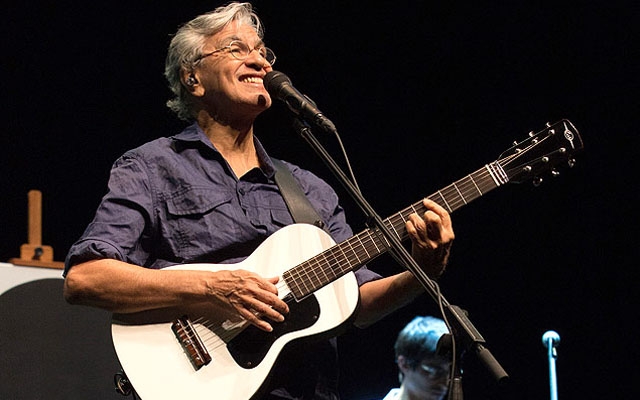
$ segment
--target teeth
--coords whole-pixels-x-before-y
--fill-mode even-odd
[[[263,79],[258,77],[249,77],[242,79],[242,82],[255,83],[262,83],[263,81]]]

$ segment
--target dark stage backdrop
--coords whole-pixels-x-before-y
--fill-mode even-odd
[[[468,399],[542,399],[548,396],[548,371],[541,336],[549,328],[562,336],[557,367],[560,399],[633,398],[637,393],[636,289],[637,193],[635,179],[638,136],[635,122],[638,112],[638,6],[636,2],[501,2],[467,5],[430,2],[254,2],[256,6],[266,25],[266,40],[279,56],[275,68],[288,74],[296,87],[311,97],[339,129],[362,192],[381,216],[387,216],[496,159],[511,143],[564,117],[572,120],[584,138],[585,148],[574,169],[560,168],[560,176],[535,187],[528,183],[499,188],[452,214],[457,237],[449,269],[439,284],[449,302],[466,309],[495,357],[512,377],[509,386],[498,391],[472,355],[465,358],[464,388]],[[4,8],[2,29],[2,189],[0,261],[19,256],[19,246],[27,241],[27,191],[37,188],[43,192],[43,242],[54,247],[56,260],[62,260],[71,244],[80,236],[105,192],[110,164],[125,151],[157,137],[174,134],[183,126],[164,106],[169,94],[162,76],[165,52],[170,36],[181,23],[220,4],[215,1],[186,1],[176,2],[73,1],[52,3],[14,2]],[[416,314],[438,314],[432,299],[425,295],[410,306],[364,331],[348,331],[341,339],[342,382],[345,399],[379,399],[398,382],[392,348],[397,331]],[[306,167],[336,185],[355,231],[365,229],[363,215],[308,146],[291,131],[289,110],[278,103],[258,120],[256,132],[274,155]],[[402,270],[390,257],[383,257],[370,267],[386,274]],[[333,140],[324,138],[335,157],[340,158]]]

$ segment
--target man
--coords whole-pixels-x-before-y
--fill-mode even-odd
[[[277,276],[263,276],[247,268],[208,270],[164,269],[175,264],[202,263],[233,264],[243,261],[271,234],[294,222],[274,180],[275,166],[254,134],[254,119],[271,106],[272,101],[261,80],[271,70],[276,56],[264,43],[261,22],[248,3],[233,3],[193,19],[181,27],[171,41],[166,62],[165,74],[176,97],[167,103],[180,117],[193,123],[180,134],[155,140],[125,154],[113,165],[108,190],[88,228],[67,254],[64,297],[71,303],[95,306],[120,314],[194,305],[206,305],[211,312],[243,320],[265,332],[271,332],[274,325],[287,320],[290,305],[278,295],[282,280]],[[265,393],[275,399],[338,399],[337,386],[335,344],[334,340],[286,348],[272,372]],[[363,328],[410,302],[422,292],[422,287],[409,272],[383,278],[364,267],[355,272],[359,287],[360,305],[354,324]],[[433,279],[444,272],[454,235],[449,214],[434,202],[425,199],[426,214],[410,216],[405,227],[413,242],[412,255]],[[353,235],[335,193],[326,183],[308,171],[287,163],[289,169],[320,216],[335,242],[340,243]]]
[[[401,330],[394,345],[396,360],[399,371],[400,388],[392,389],[383,400],[443,400],[447,392],[450,374],[451,356],[444,347],[438,348],[438,343],[443,335],[450,333],[443,320],[434,317],[427,316],[423,317],[416,317]]]

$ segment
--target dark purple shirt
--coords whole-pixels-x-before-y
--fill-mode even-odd
[[[255,168],[238,179],[229,166],[196,123],[176,136],[156,139],[126,153],[114,163],[111,172],[108,192],[101,201],[94,218],[81,237],[68,252],[65,272],[75,264],[94,259],[111,258],[150,268],[157,269],[180,263],[236,263],[248,257],[264,239],[293,220],[274,180],[275,166],[256,137],[255,144],[261,168]],[[352,231],[348,224],[335,192],[328,184],[310,172],[287,162],[293,175],[323,220],[334,240],[339,243],[352,236]],[[326,354],[336,345],[324,342],[323,349],[315,358],[325,359],[316,365],[309,361],[314,358],[311,354],[299,354],[301,359],[284,365],[280,378],[292,371],[302,376],[286,378],[307,388],[296,387],[284,392],[297,392],[291,398],[313,398],[302,393],[310,389],[320,399],[322,391],[331,398],[335,388],[335,355]],[[359,284],[379,278],[377,274],[364,267],[355,272]],[[299,370],[310,366],[314,367],[310,371]]]

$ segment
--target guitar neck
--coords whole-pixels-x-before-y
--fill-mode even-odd
[[[301,299],[388,251],[390,245],[382,232],[377,228],[371,228],[364,231],[329,249],[285,272],[283,276],[292,293],[297,300]],[[451,213],[508,181],[507,176],[499,163],[496,161],[439,190],[428,197]],[[384,220],[383,224],[402,241],[408,238],[405,225],[410,214],[415,213],[421,215],[428,210],[421,200]]]

